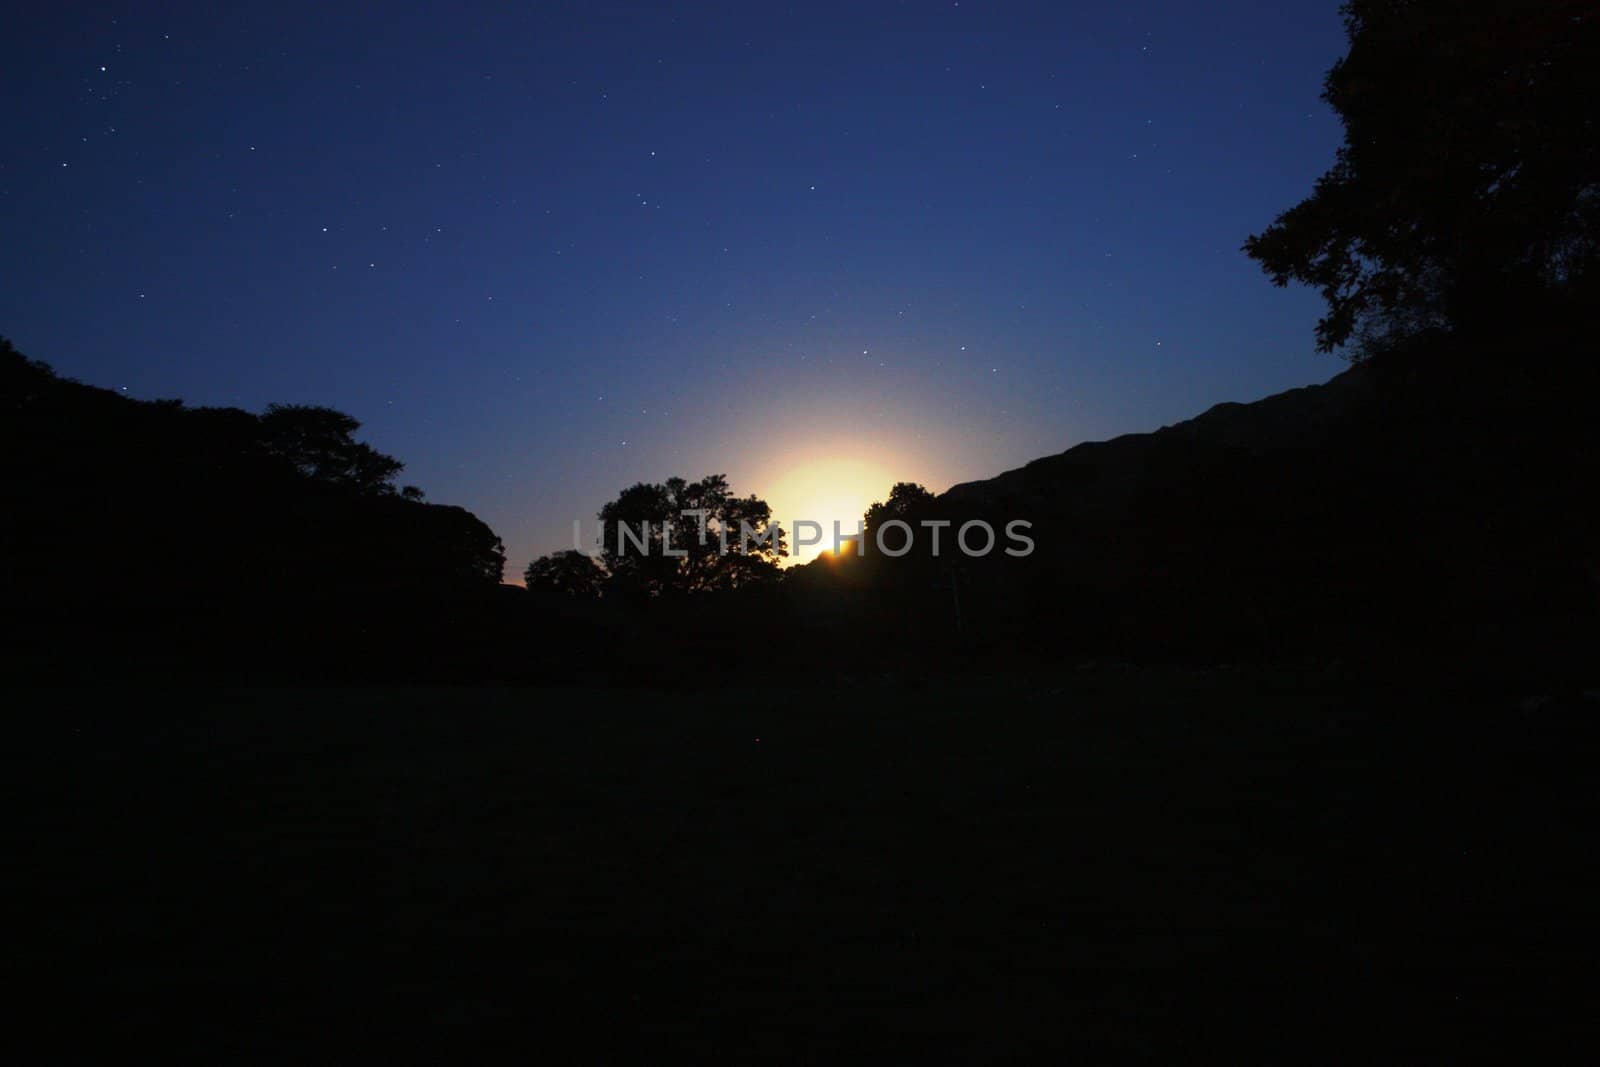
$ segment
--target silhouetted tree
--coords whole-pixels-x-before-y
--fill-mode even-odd
[[[1296,280],[1320,290],[1329,308],[1317,327],[1318,348],[1327,352],[1351,342],[1355,360],[1430,328],[1456,328],[1549,310],[1577,310],[1594,297],[1600,248],[1600,131],[1593,102],[1600,97],[1600,11],[1591,0],[1352,0],[1342,6],[1350,50],[1327,75],[1323,97],[1340,115],[1346,134],[1334,167],[1317,182],[1313,194],[1243,246],[1279,286]]]
[[[436,643],[465,622],[460,605],[487,601],[503,575],[504,547],[489,527],[463,508],[425,504],[418,493],[393,490],[399,463],[353,440],[357,420],[329,409],[275,407],[262,416],[229,408],[190,408],[176,401],[143,401],[64,379],[0,341],[0,466],[9,502],[0,512],[0,598],[13,614],[29,612],[41,640],[75,627],[101,627],[105,646],[149,640],[196,658],[255,656],[293,664],[308,648],[352,665],[365,656],[388,656],[399,638]],[[115,583],[82,563],[102,550],[109,530],[120,557]]]
[[[552,593],[576,597],[597,597],[601,595],[607,575],[603,567],[593,558],[575,549],[542,556],[529,563],[524,573],[525,585],[530,592]]]
[[[600,510],[601,555],[620,591],[636,595],[707,592],[774,580],[779,576],[778,560],[788,554],[784,531],[772,522],[770,506],[755,496],[737,497],[731,493],[725,476],[718,474],[693,482],[674,477],[661,484],[636,483]]]
[[[887,500],[871,504],[863,517],[863,527],[866,540],[866,554],[871,555],[878,553],[877,537],[884,524],[894,520],[901,520],[911,527],[913,546],[918,539],[926,539],[926,533],[918,525],[922,518],[930,518],[935,496],[919,483],[899,482],[892,487]],[[885,544],[893,551],[897,551],[906,538],[904,531],[896,530],[885,535]]]
[[[435,574],[444,583],[497,585],[503,580],[505,559],[503,542],[486,523],[466,509],[456,506],[402,502],[413,515],[419,516],[418,527],[422,536],[415,550],[420,562],[419,575]]]
[[[351,416],[328,407],[271,404],[260,417],[262,440],[267,451],[286,460],[302,474],[313,479],[350,488],[358,492],[387,494],[395,492],[393,481],[405,464],[353,438],[361,423]]]

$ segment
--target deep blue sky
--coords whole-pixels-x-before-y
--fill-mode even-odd
[[[1081,442],[1178,421],[1222,400],[1245,400],[1332,376],[1343,364],[1312,352],[1313,295],[1274,289],[1238,246],[1310,190],[1340,141],[1336,119],[1317,98],[1323,73],[1344,50],[1336,1],[770,4],[736,3],[5,5],[0,128],[0,333],[65,374],[137,395],[258,409],[272,401],[328,404],[352,412],[433,501],[468,506],[505,538],[512,573],[536,553],[570,546],[571,527],[632,481],[727,472],[736,490],[766,494],[784,518],[833,518],[905,477],[939,490]]]

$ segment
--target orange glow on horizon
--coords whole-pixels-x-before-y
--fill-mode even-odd
[[[852,537],[844,541],[839,551],[834,551],[830,545],[826,546],[817,554],[817,558],[825,560],[830,564],[837,565],[844,561],[858,556],[858,538]]]
[[[875,462],[851,457],[806,460],[780,473],[756,492],[772,506],[773,518],[785,529],[791,554],[785,561],[786,565],[808,562],[824,554],[833,556],[833,523],[838,522],[841,533],[851,540],[868,507],[874,502],[886,499],[893,484],[907,476]],[[797,548],[795,524],[798,520],[816,522],[822,526],[822,543]]]

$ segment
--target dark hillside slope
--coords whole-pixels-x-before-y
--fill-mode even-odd
[[[154,664],[257,668],[271,673],[320,661],[335,666],[393,654],[434,635],[455,604],[496,594],[500,577],[500,546],[493,532],[465,509],[427,504],[378,483],[355,487],[309,472],[285,457],[261,417],[236,409],[187,408],[177,401],[143,402],[59,377],[5,345],[0,351],[0,471],[7,501],[0,523],[0,587],[11,655],[20,663],[56,662],[88,674]]]
[[[1469,648],[1499,649],[1514,657],[1569,659],[1592,631],[1597,595],[1596,486],[1600,486],[1600,433],[1593,370],[1570,363],[1534,366],[1465,352],[1455,342],[1437,338],[1385,359],[1356,365],[1324,385],[1297,389],[1249,404],[1223,404],[1173,427],[1070,448],[989,480],[956,485],[939,499],[939,509],[951,518],[1027,519],[1038,547],[1030,559],[958,560],[974,613],[991,633],[1050,647],[1112,648],[1149,654],[1358,649],[1453,654]]]

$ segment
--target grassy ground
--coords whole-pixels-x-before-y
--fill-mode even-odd
[[[21,933],[6,953],[8,969],[64,1021],[55,1048],[110,1034],[242,1060],[335,1060],[364,1049],[521,1048],[550,1063],[693,1057],[704,1061],[982,1060],[1059,1051],[1184,1061],[1219,1051],[1319,1059],[1461,1056],[1589,1027],[1566,975],[1590,960],[1594,788],[1588,765],[1594,707],[1571,699],[1528,709],[1487,694],[1390,690],[1308,670],[1146,671],[1101,669],[1001,682],[652,692],[473,688],[119,692],[67,688],[24,694],[5,761],[16,835],[8,877]]]

